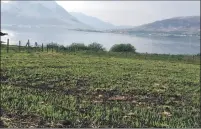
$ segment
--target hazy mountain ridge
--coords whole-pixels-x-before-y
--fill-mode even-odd
[[[1,2],[1,27],[6,29],[27,31],[38,30],[45,28],[51,30],[64,31],[62,30],[69,29],[80,30],[85,31],[90,30],[90,31],[120,33],[125,33],[129,34],[136,33],[168,33],[191,34],[200,34],[200,16],[175,17],[174,18],[166,19],[143,25],[135,27],[125,26],[116,26],[110,23],[101,20],[95,17],[89,16],[82,13],[72,12],[68,12],[54,1],[11,1],[13,2],[5,3]],[[29,28],[33,28],[30,30]]]
[[[92,27],[97,30],[101,30],[114,29],[119,29],[133,27],[131,26],[117,26],[112,24],[108,22],[106,22],[102,20],[101,20],[98,18],[90,16],[87,15],[79,12],[69,12],[69,13],[80,21],[81,21],[86,24]]]
[[[112,30],[112,32],[121,33],[126,33],[143,32],[149,32],[162,33],[172,33],[189,34],[199,34],[200,32],[200,16],[188,16],[184,17],[176,17],[168,19],[157,21],[156,21],[152,23],[146,24],[132,28],[122,29],[116,30]]]
[[[19,1],[11,1],[13,2],[5,3],[1,2],[1,23],[3,26],[8,25],[14,25],[18,26],[23,25],[28,25],[33,27],[36,26],[52,26],[54,25],[66,28],[75,29],[81,28],[82,29],[92,29],[91,27],[81,22],[71,15],[54,1]]]

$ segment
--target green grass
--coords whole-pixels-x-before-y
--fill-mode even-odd
[[[96,52],[88,50],[71,51],[69,50],[62,50],[55,48],[50,48],[49,47],[48,52],[55,52],[66,53],[76,55],[80,55],[80,56],[84,55],[88,55],[97,57],[112,57],[123,58],[138,59],[143,60],[141,59],[151,60],[155,60],[173,62],[185,63],[196,64],[200,64],[200,54],[192,55],[179,55],[161,54],[157,54],[139,53],[133,53],[127,52],[129,53],[124,52],[120,52],[102,51]],[[18,52],[19,54],[19,46],[14,45],[10,45],[9,48],[9,53]],[[42,48],[40,47],[37,48],[31,47],[29,49],[30,54],[31,53],[38,52],[42,52]],[[28,48],[24,46],[21,46],[20,49],[21,52],[28,52]],[[7,47],[5,44],[2,44],[2,50],[5,54],[6,53]],[[44,45],[43,52],[47,52],[47,49]]]
[[[158,127],[181,128],[194,128],[199,127],[200,117],[200,86],[199,82],[200,76],[200,65],[196,62],[190,62],[183,60],[168,60],[168,58],[163,58],[153,59],[153,56],[148,58],[140,58],[140,56],[127,56],[127,58],[117,55],[95,55],[87,53],[54,53],[49,52],[27,53],[23,52],[19,53],[14,52],[6,53],[3,51],[1,55],[1,64],[2,90],[1,97],[3,112],[2,120],[6,126],[11,127],[102,127]]]

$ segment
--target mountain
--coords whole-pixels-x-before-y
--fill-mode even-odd
[[[176,17],[168,19],[157,21],[156,21],[152,23],[146,24],[132,28],[126,29],[112,30],[112,32],[119,33],[134,33],[138,32],[159,33],[167,33],[184,34],[199,34],[200,32],[200,16],[188,16],[184,17]]]
[[[32,28],[37,27],[41,28],[46,27],[59,27],[69,29],[92,29],[90,26],[83,23],[71,15],[64,9],[54,1],[14,1],[6,3],[1,2],[1,26],[6,28],[7,27],[11,29],[14,28],[25,27],[30,27]]]
[[[86,24],[89,25],[94,28],[98,30],[102,30],[113,29],[115,29],[130,28],[132,26],[116,26],[108,22],[103,21],[95,17],[89,16],[79,12],[69,12],[69,13],[80,21],[81,21]]]

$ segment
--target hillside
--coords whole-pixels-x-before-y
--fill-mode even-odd
[[[126,29],[113,30],[112,32],[121,33],[133,33],[137,32],[160,33],[169,33],[186,34],[196,34],[200,33],[200,16],[188,16],[186,17],[176,17],[159,21],[156,21],[152,23],[147,24],[132,28]]]
[[[108,22],[103,21],[96,17],[89,16],[79,12],[69,12],[69,13],[80,21],[84,22],[83,23],[88,25],[92,27],[97,30],[101,30],[114,29],[130,28],[132,26],[116,26]]]
[[[58,27],[74,29],[91,29],[91,27],[81,22],[71,15],[64,9],[54,1],[11,1],[13,2],[5,3],[1,2],[1,24],[3,28],[6,27],[12,26],[11,29],[17,27],[32,27],[30,28],[39,27],[39,28],[46,27],[54,27],[54,26]]]

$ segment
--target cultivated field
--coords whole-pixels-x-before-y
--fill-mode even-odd
[[[108,56],[98,56],[55,53],[50,52],[28,53],[23,52],[21,53],[2,53],[1,58],[1,90],[2,124],[6,127],[96,127],[163,127],[186,128],[199,127],[200,117],[200,65],[196,63],[187,63],[180,61],[174,62],[170,62],[163,60],[156,60],[128,58],[124,58]]]

